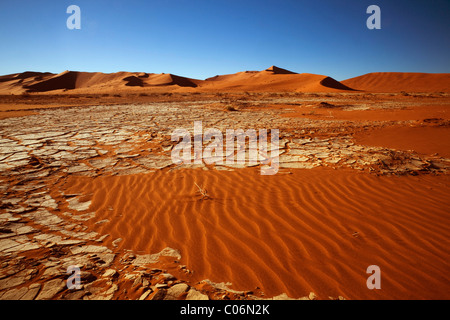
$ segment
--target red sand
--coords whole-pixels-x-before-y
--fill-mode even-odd
[[[450,92],[450,74],[446,73],[439,73],[435,74],[427,73],[414,73],[392,72],[379,72],[375,73],[371,73],[360,76],[342,81],[343,84],[359,90],[374,92],[399,92],[403,91],[410,92]]]
[[[97,214],[90,224],[91,230],[110,235],[109,239],[124,238],[118,247],[139,252],[157,252],[167,246],[180,249],[183,263],[195,270],[193,278],[200,280],[207,278],[215,282],[233,282],[232,289],[251,290],[258,286],[270,297],[284,292],[293,297],[300,297],[312,291],[322,298],[341,295],[353,299],[437,299],[448,298],[450,246],[449,189],[448,176],[390,177],[378,177],[353,171],[324,169],[297,170],[291,175],[260,176],[258,170],[244,169],[234,172],[191,170],[95,179],[72,176],[62,187],[68,193],[83,193],[93,200],[92,208]],[[382,290],[368,290],[366,286],[366,268],[372,264],[380,266],[382,273]],[[205,185],[213,200],[201,200],[196,191],[195,182]],[[109,218],[110,223],[98,226],[94,222]]]
[[[401,150],[413,150],[421,154],[430,155],[436,154],[450,159],[450,127],[386,127],[388,128],[376,129],[355,135],[356,141],[357,143],[362,145],[381,146]]]

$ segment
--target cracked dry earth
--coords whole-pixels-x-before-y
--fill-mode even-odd
[[[282,111],[269,109],[229,111],[207,107],[210,102],[188,103],[179,102],[136,105],[59,108],[39,110],[39,114],[0,120],[0,190],[2,194],[0,217],[0,299],[256,299],[262,296],[261,292],[233,291],[223,283],[219,284],[206,280],[195,283],[189,282],[191,271],[179,263],[181,256],[176,248],[167,248],[158,253],[140,255],[128,250],[118,250],[115,245],[122,239],[114,239],[113,246],[105,246],[104,241],[108,234],[102,235],[90,230],[84,223],[97,215],[90,208],[91,202],[88,197],[78,194],[65,194],[63,190],[55,190],[62,196],[55,199],[50,192],[55,185],[72,175],[95,177],[99,176],[143,174],[160,170],[176,170],[182,168],[202,168],[206,170],[237,170],[249,164],[217,165],[209,164],[173,165],[170,154],[175,142],[171,142],[171,133],[177,128],[184,128],[192,132],[194,121],[203,121],[203,128],[216,128],[223,132],[227,129],[280,129],[279,153],[280,173],[288,173],[292,168],[309,169],[321,166],[361,170],[380,175],[391,174],[415,174],[419,172],[446,173],[450,167],[450,160],[440,157],[425,157],[412,152],[358,145],[354,142],[351,133],[362,129],[365,123],[340,120],[320,120],[279,117]],[[69,290],[66,285],[68,277],[67,268],[73,265],[81,267],[82,290]],[[286,294],[273,298],[287,299]],[[235,150],[246,147],[237,145]],[[315,299],[312,292],[308,298]]]

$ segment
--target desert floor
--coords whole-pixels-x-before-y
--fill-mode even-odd
[[[2,194],[0,212],[0,299],[257,299],[261,298],[374,299],[450,299],[450,112],[450,95],[445,93],[269,93],[245,92],[223,93],[148,93],[84,94],[28,94],[0,97],[0,190]],[[194,121],[201,121],[205,128],[216,128],[225,133],[227,129],[280,129],[280,167],[277,175],[260,175],[261,165],[174,164],[171,160],[171,134],[177,127],[193,131]],[[81,267],[82,290],[70,290],[66,287],[67,269],[71,264]],[[366,268],[375,264],[381,269],[381,289],[368,290]],[[200,193],[198,186],[208,193],[206,198]]]

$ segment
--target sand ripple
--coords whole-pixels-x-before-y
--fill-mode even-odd
[[[96,218],[89,221],[89,227],[100,233],[110,234],[109,241],[122,237],[118,248],[146,252],[156,252],[168,246],[180,250],[183,264],[194,270],[194,278],[200,280],[207,278],[215,282],[232,282],[231,288],[239,290],[251,290],[258,286],[270,297],[284,292],[293,297],[300,297],[313,291],[323,298],[341,295],[351,299],[449,298],[450,280],[449,269],[450,253],[449,176],[381,177],[350,171],[317,168],[312,170],[296,170],[290,175],[261,176],[257,170],[247,169],[231,172],[188,170],[102,178],[70,177],[64,187],[70,192],[81,192],[92,197],[92,207],[96,212]],[[382,273],[382,290],[369,290],[366,286],[366,268],[370,265],[379,265]],[[195,183],[206,188],[212,199],[202,201]],[[94,224],[104,219],[109,219],[108,223]]]

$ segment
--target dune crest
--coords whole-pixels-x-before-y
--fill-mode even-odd
[[[396,72],[376,72],[374,73],[370,73],[342,81],[343,84],[358,90],[377,92],[399,92],[403,91],[416,92],[450,92],[450,73],[418,73]]]
[[[149,76],[148,80],[144,81],[146,85],[154,86],[158,86],[177,85],[181,87],[197,87],[197,85],[194,79],[191,79],[171,74],[167,74],[161,73],[163,74],[153,74]]]
[[[309,92],[332,92],[352,90],[352,89],[328,76],[305,73],[300,74],[274,66],[272,66],[262,71],[248,71],[225,75],[218,75],[214,77],[206,79],[199,87],[205,91],[210,90],[241,91],[286,91]]]
[[[297,74],[297,73],[284,69],[274,66],[272,66],[265,70],[266,71],[273,72],[275,74]]]
[[[44,79],[40,78],[36,81],[32,83],[24,85],[23,88],[28,92],[45,92],[57,90],[62,90],[89,89],[95,92],[113,91],[119,89],[123,89],[127,87],[169,86],[192,87],[197,87],[195,80],[170,74],[153,74],[125,72],[119,72],[108,74],[97,72],[89,72],[69,71],[67,70],[63,72]],[[10,81],[10,78],[6,78],[2,81]]]

